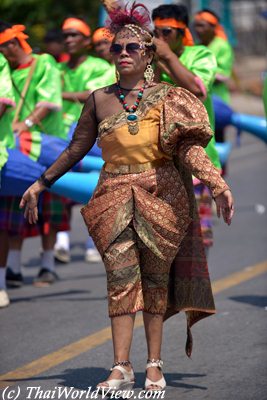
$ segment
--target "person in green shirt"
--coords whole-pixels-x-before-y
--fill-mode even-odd
[[[106,61],[88,53],[92,43],[91,36],[91,30],[88,24],[80,18],[73,17],[67,19],[63,22],[62,29],[66,51],[69,56],[69,61],[58,64],[61,74],[63,85],[62,89],[64,133],[66,138],[70,137],[70,132],[73,132],[73,127],[77,122],[80,116],[84,103],[92,91],[110,84],[110,64]],[[67,232],[62,231],[57,234],[57,238],[55,246],[55,256],[58,261],[65,263],[70,262],[70,245],[69,236]],[[86,261],[101,261],[100,255],[93,244],[90,249],[86,248],[85,257]],[[71,213],[71,206],[69,206],[69,216]]]
[[[84,20],[77,18],[67,18],[63,24],[62,29],[66,50],[70,58],[68,62],[58,64],[61,74],[63,85],[62,91],[63,105],[63,119],[66,138],[72,124],[77,122],[80,116],[84,104],[90,93],[94,90],[105,86],[109,83],[105,75],[110,69],[108,62],[104,60],[89,54],[89,49],[91,45],[91,30]]]
[[[232,48],[222,27],[219,22],[219,17],[212,11],[208,9],[204,9],[196,14],[194,20],[194,29],[200,41],[200,43],[210,49],[215,56],[217,62],[217,66],[215,78],[215,81],[212,88],[212,94],[216,95],[229,105],[230,99],[230,95],[227,83],[232,74],[234,58]],[[217,142],[224,142],[224,134],[223,130],[216,130],[215,135]]]
[[[217,64],[214,56],[211,51],[204,46],[197,46],[193,44],[192,36],[188,28],[189,18],[187,8],[183,5],[162,5],[153,10],[152,17],[155,28],[155,33],[156,37],[155,42],[157,48],[156,73],[157,80],[163,81],[180,86],[188,90],[202,100],[206,108],[211,126],[214,132],[215,120],[211,97],[211,91],[215,76]],[[195,192],[198,202],[198,208],[201,221],[202,232],[205,246],[207,250],[213,244],[211,219],[212,221],[212,211],[211,207],[212,201],[211,196],[207,188],[194,178],[195,188]],[[205,149],[214,166],[221,169],[219,158],[215,145],[214,136]]]
[[[24,34],[25,27],[21,25],[11,25],[7,23],[1,22],[0,27],[0,51],[6,58],[10,67],[16,106],[15,110],[11,113],[13,122],[12,127],[15,134],[22,136],[29,131],[38,138],[42,132],[50,135],[63,137],[63,128],[61,110],[62,106],[60,73],[52,56],[44,54],[40,55],[32,54],[32,50],[26,40],[28,36]],[[8,263],[13,268],[8,270],[7,279],[21,285],[23,279],[19,279],[21,266],[21,251],[24,237],[42,235],[43,252],[41,260],[41,268],[35,281],[36,285],[46,285],[54,282],[57,278],[55,271],[53,249],[56,237],[56,231],[69,228],[69,224],[65,220],[64,209],[58,196],[45,192],[42,203],[42,222],[33,229],[25,221],[22,215],[18,213],[19,197],[6,198],[2,197],[0,210],[1,216],[1,221],[10,234],[9,245],[10,249]],[[28,156],[32,158],[40,153],[37,140],[32,146],[34,153]]]
[[[0,52],[0,85],[1,89],[0,100],[0,118],[1,116],[0,125],[0,142],[2,147],[13,148],[15,147],[15,143],[11,123],[12,125],[12,116],[10,111],[14,108],[16,104],[11,79],[9,66],[7,61],[4,56]],[[2,150],[0,153],[0,170],[4,165],[7,160],[6,154]]]
[[[109,81],[107,82],[108,85],[112,84],[116,82],[116,70],[110,50],[110,48],[112,41],[114,37],[108,29],[109,28],[103,27],[99,27],[101,28],[96,29],[93,34],[92,37],[92,42],[97,56],[105,60],[109,63],[110,68],[109,69],[105,75],[105,82]]]
[[[12,123],[10,109],[15,106],[15,101],[9,67],[7,61],[0,52],[0,85],[1,89],[0,106],[0,190],[1,188],[1,170],[8,160],[7,148],[14,148],[15,145],[11,123]],[[6,289],[6,265],[8,253],[8,233],[2,229],[0,231],[0,309],[9,305],[9,298]]]

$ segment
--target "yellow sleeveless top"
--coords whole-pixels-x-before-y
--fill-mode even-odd
[[[160,122],[160,110],[162,106],[158,104],[158,105],[152,108],[148,111],[143,119],[139,120],[139,132],[135,135],[131,135],[129,132],[127,123],[117,127],[113,130],[111,129],[108,133],[101,135],[98,145],[102,150],[102,157],[106,163],[110,163],[119,165],[132,164],[140,164],[150,162],[164,158],[169,159],[172,158],[162,151],[159,146]]]

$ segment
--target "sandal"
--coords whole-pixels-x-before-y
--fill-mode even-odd
[[[115,392],[123,390],[126,391],[130,391],[133,387],[135,382],[134,377],[134,373],[132,367],[130,371],[128,371],[122,366],[126,366],[130,365],[130,361],[122,361],[120,362],[115,362],[110,370],[111,372],[115,369],[119,370],[123,376],[123,378],[119,379],[112,379],[104,381],[102,384],[98,384],[96,387],[101,389],[103,391],[108,391],[107,395],[110,394],[114,395],[114,391]],[[106,383],[108,386],[104,385],[102,385]]]
[[[144,390],[147,391],[155,392],[159,392],[164,390],[166,386],[166,382],[164,377],[162,373],[162,377],[157,381],[153,381],[146,377]],[[163,362],[161,359],[155,360],[157,359],[148,359],[147,361],[146,370],[151,367],[158,367],[159,370],[162,371]],[[148,388],[151,386],[157,386],[153,388]]]

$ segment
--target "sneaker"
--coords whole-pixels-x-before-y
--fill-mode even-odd
[[[90,263],[97,262],[101,262],[102,260],[101,256],[98,251],[98,250],[94,248],[92,249],[87,249],[85,253],[85,261]]]
[[[0,308],[4,308],[8,306],[10,303],[10,301],[7,293],[6,290],[2,289],[0,291]]]
[[[18,288],[22,286],[23,284],[23,277],[21,273],[14,273],[10,267],[8,267],[6,271],[6,282],[8,287],[13,288]]]
[[[59,280],[59,278],[57,274],[56,273],[45,268],[42,268],[39,272],[37,277],[35,279],[34,277],[33,285],[39,287],[44,287],[49,286]]]
[[[55,260],[61,263],[69,263],[71,259],[70,255],[70,251],[66,249],[61,247],[62,248],[56,248],[54,251],[54,256]]]

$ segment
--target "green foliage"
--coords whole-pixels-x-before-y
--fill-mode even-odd
[[[34,46],[38,46],[42,40],[46,30],[53,28],[60,28],[63,20],[69,16],[78,16],[85,18],[93,30],[97,26],[100,1],[98,0],[0,0],[0,11],[1,19],[12,24],[24,24],[27,28],[27,32],[30,37],[29,43]]]

